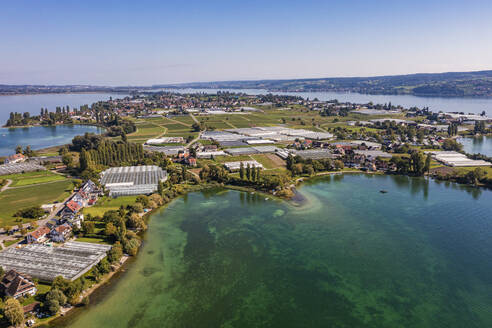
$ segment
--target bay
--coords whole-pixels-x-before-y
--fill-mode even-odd
[[[457,327],[491,327],[492,321],[492,191],[425,179],[393,176],[350,174],[316,179],[304,184],[300,190],[309,202],[299,208],[260,195],[219,189],[188,194],[152,216],[144,244],[137,258],[119,280],[104,291],[105,296],[77,314],[52,323],[57,327],[348,327]]]
[[[457,139],[463,146],[463,150],[470,154],[482,154],[487,156],[492,157],[492,136],[479,136],[475,137],[462,137]]]
[[[20,128],[0,128],[0,156],[6,156],[14,154],[16,146],[21,146],[24,148],[29,145],[32,149],[36,150],[70,143],[75,136],[87,133],[94,133],[99,134],[103,132],[104,128],[87,125],[58,125],[56,126],[39,126]]]
[[[55,111],[57,106],[63,107],[68,105],[70,108],[79,107],[83,105],[90,105],[95,102],[105,100],[109,100],[111,96],[113,99],[126,97],[126,94],[104,93],[76,93],[72,94],[45,94],[23,95],[14,95],[0,96],[0,125],[4,125],[7,120],[8,120],[10,112],[17,112],[21,113],[28,112],[32,115],[40,115],[40,108],[47,108],[51,111]]]

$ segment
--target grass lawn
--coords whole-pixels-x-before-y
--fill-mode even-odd
[[[22,238],[19,238],[11,240],[4,241],[4,246],[7,247],[12,245],[24,239],[24,237],[20,237]]]
[[[94,216],[103,216],[106,211],[113,210],[118,210],[122,205],[125,206],[131,204],[135,204],[137,196],[122,196],[124,197],[112,198],[107,197],[103,197],[93,206],[82,209],[84,214],[90,214]]]
[[[10,187],[17,187],[30,185],[65,180],[65,177],[58,174],[53,173],[49,171],[36,171],[34,172],[27,172],[25,173],[2,176],[3,179],[9,179],[13,181]]]
[[[71,180],[66,179],[62,181],[57,181],[49,184],[31,185],[26,186],[13,189],[9,189],[1,193],[0,194],[0,225],[4,226],[17,224],[16,219],[12,215],[19,210],[34,206],[38,206],[55,202],[64,200],[70,193],[72,189],[72,185]]]
[[[452,168],[456,171],[463,175],[478,168],[479,167],[460,167],[458,168]],[[482,169],[486,171],[487,172],[487,176],[488,178],[492,178],[492,167],[490,166],[486,167],[480,167]]]
[[[278,165],[272,160],[267,156],[264,154],[255,154],[250,156],[252,157],[252,158],[261,164],[262,164],[265,169],[273,169],[281,167],[281,166]]]
[[[79,242],[84,242],[100,244],[112,244],[108,242],[107,242],[105,238],[101,236],[102,237],[97,236],[99,237],[85,236],[87,237],[80,237],[75,240]]]

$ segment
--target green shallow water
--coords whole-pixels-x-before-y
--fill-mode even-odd
[[[323,178],[303,185],[301,191],[308,199],[307,204],[300,208],[252,194],[220,190],[191,194],[175,201],[167,208],[152,216],[144,247],[135,262],[117,283],[107,289],[105,297],[77,315],[56,324],[74,327],[492,327],[492,192],[420,179],[387,176],[345,175]],[[389,193],[380,194],[383,188]]]

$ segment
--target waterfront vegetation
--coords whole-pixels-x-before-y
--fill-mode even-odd
[[[300,208],[254,193],[217,189],[187,194],[152,215],[142,250],[120,281],[107,288],[95,304],[73,316],[69,316],[53,323],[54,327],[107,327],[120,326],[147,327],[151,326],[184,327],[194,326],[198,322],[206,327],[219,326],[248,327],[262,326],[277,327],[326,327],[327,322],[340,327],[488,327],[492,322],[489,308],[492,304],[489,273],[492,268],[490,229],[484,229],[491,209],[490,191],[418,178],[399,176],[348,174],[313,179],[304,183],[299,190],[307,200]]]

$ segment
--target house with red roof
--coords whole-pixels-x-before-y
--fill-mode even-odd
[[[4,162],[5,164],[14,163],[18,163],[23,162],[26,160],[26,156],[20,153],[19,153],[7,157]]]
[[[47,234],[50,232],[50,228],[43,226],[34,231],[30,233],[26,236],[26,241],[28,244],[33,243],[41,243],[45,241],[46,241]]]
[[[30,276],[23,274],[19,273],[14,270],[9,270],[4,276],[0,284],[0,289],[4,296],[16,298],[27,296],[32,296],[36,294],[37,289]]]
[[[69,237],[72,230],[71,226],[69,224],[65,223],[63,224],[55,227],[50,231],[49,236],[53,242],[63,242]]]
[[[70,200],[66,205],[66,209],[67,207],[72,213],[76,213],[81,209],[82,205],[82,204],[74,200]]]

